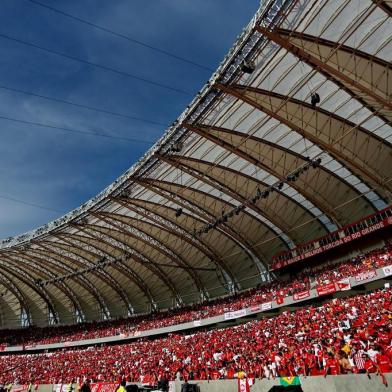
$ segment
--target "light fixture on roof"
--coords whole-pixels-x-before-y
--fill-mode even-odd
[[[244,60],[241,64],[240,68],[242,72],[249,74],[253,73],[256,67],[255,66],[254,62],[250,61]]]
[[[321,162],[321,158],[318,158],[312,161],[312,167],[314,168],[318,168],[316,167],[320,166]]]
[[[180,142],[177,141],[173,143],[171,147],[171,151],[174,152],[178,153],[181,152],[182,148],[183,148],[183,144]]]
[[[312,93],[311,98],[311,104],[314,108],[319,102],[320,104],[320,97],[318,93],[317,92],[313,92],[315,93]]]
[[[255,204],[259,200],[263,198],[265,199],[273,192],[277,190],[282,190],[285,184],[291,181],[295,181],[299,178],[301,174],[307,171],[310,167],[317,168],[321,163],[321,158],[311,160],[310,158],[304,157],[307,162],[304,166],[299,168],[293,172],[289,174],[282,180],[268,187],[262,192],[258,186],[256,189],[256,195],[246,200],[246,202]],[[221,214],[212,224],[207,224],[198,231],[194,230],[194,235],[202,235],[203,233],[207,233],[212,229],[214,229],[221,224],[226,222],[235,215],[239,215],[241,212],[246,210],[246,204],[241,204],[236,207],[232,209],[227,213],[222,209]],[[181,213],[178,215],[178,211],[183,211],[179,208],[176,213],[176,217],[182,214]]]
[[[82,225],[87,225],[88,223],[88,219],[85,217],[84,217],[80,219],[79,223]]]
[[[126,198],[130,196],[130,195],[129,191],[125,190],[123,190],[119,195],[119,197],[124,198]]]

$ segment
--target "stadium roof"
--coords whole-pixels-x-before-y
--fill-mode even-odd
[[[1,241],[0,250],[1,317],[3,326],[19,326],[21,314],[35,324],[59,323],[121,316],[227,294],[232,290],[250,287],[266,279],[266,270],[273,254],[320,236],[391,204],[392,142],[391,60],[392,54],[392,2],[372,0],[271,0],[262,3],[257,13],[238,39],[218,69],[184,112],[145,156],[99,195],[65,216],[34,231]],[[286,181],[287,176],[318,158],[322,158],[320,166],[303,171],[294,181]],[[314,92],[318,92],[321,102],[314,106],[309,102]],[[275,189],[266,196],[263,192],[272,185]],[[243,68],[243,60],[251,67],[255,70]]]

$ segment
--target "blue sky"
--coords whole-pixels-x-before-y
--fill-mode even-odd
[[[103,189],[137,160],[150,145],[145,143],[135,143],[72,133],[0,119],[0,239],[22,233],[52,220],[78,206]],[[109,0],[38,0],[41,2],[115,31],[215,69],[258,7],[258,0]],[[35,93],[151,120],[165,124],[173,122],[191,100],[192,96],[163,89],[120,75],[67,59],[0,37],[1,58],[0,65],[0,86],[30,91]],[[0,5],[0,35],[5,35],[126,72],[192,93],[197,92],[208,79],[211,72],[152,51],[77,22],[25,0],[1,0]],[[165,127],[99,113],[13,92],[0,88],[0,116],[82,130],[144,140],[156,140],[164,131]],[[12,198],[47,207],[50,211],[4,199]]]

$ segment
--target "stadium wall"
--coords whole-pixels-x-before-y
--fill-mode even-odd
[[[341,376],[329,376],[325,378],[322,376],[318,376],[303,378],[301,376],[301,385],[304,392],[379,392],[387,390],[380,376],[372,375],[370,380],[364,375],[343,375]],[[214,380],[212,381],[192,381],[189,383],[197,384],[201,392],[238,392],[238,380]],[[261,379],[263,380],[256,380],[254,385],[251,385],[250,392],[268,392],[274,386],[279,384],[279,379],[273,380]],[[56,390],[56,386],[52,384],[39,385],[35,392],[52,392]],[[181,392],[182,381],[170,382],[170,392]],[[392,385],[392,373],[384,374],[388,385]],[[74,391],[78,390],[77,385],[74,385]],[[15,390],[19,389],[16,386]]]
[[[364,375],[344,375],[340,376],[327,376],[327,378],[320,376],[301,378],[301,384],[304,392],[379,392],[387,390],[382,381],[381,376],[372,375],[370,380]],[[238,392],[238,380],[217,380],[215,381],[198,381],[197,384],[200,388],[200,392]],[[275,385],[279,385],[279,380],[256,380],[255,384],[250,388],[250,392],[267,392]],[[174,382],[175,385],[171,392],[181,392],[181,382]],[[385,377],[389,385],[392,385],[392,374],[386,374]]]

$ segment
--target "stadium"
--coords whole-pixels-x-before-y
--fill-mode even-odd
[[[34,230],[0,241],[0,390],[9,392],[36,391],[42,392],[163,390],[238,391],[381,391],[392,384],[392,294],[390,288],[392,272],[392,72],[392,2],[385,0],[265,0],[212,75],[186,108],[144,155],[102,192],[69,213]]]

